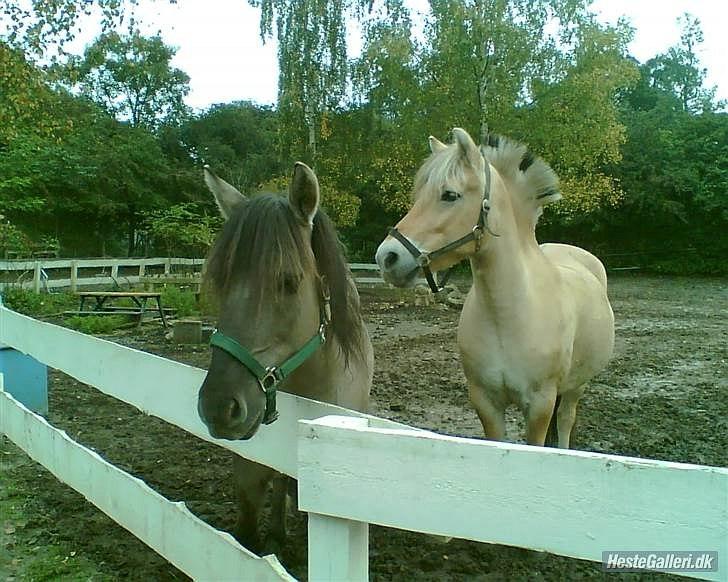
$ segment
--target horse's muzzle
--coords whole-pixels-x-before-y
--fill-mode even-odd
[[[393,238],[389,237],[380,244],[375,255],[375,260],[379,267],[382,276],[385,281],[397,287],[408,287],[414,285],[420,268],[419,265],[411,254],[401,243]]]

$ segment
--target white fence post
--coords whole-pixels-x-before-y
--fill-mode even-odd
[[[308,577],[311,582],[334,582],[342,580],[353,582],[366,582],[368,578],[368,523],[349,520],[312,513],[308,515]]]
[[[42,271],[40,262],[36,261],[34,264],[34,269],[33,288],[35,293],[40,293],[41,287],[41,271]]]
[[[72,293],[76,293],[77,289],[78,265],[78,261],[75,260],[71,261],[70,274],[70,289]]]
[[[118,263],[113,262],[111,266],[111,275],[112,279],[117,280],[118,278],[118,270],[119,266]]]
[[[332,582],[343,580],[354,582],[366,582],[368,578],[369,524],[365,522],[349,520],[315,513],[308,513],[308,577],[313,582]],[[329,417],[336,426],[341,427],[354,428],[358,427],[365,428],[369,425],[368,419],[353,417]],[[299,438],[306,438],[308,434],[308,427],[300,425]]]

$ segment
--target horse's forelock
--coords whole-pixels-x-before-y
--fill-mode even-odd
[[[251,287],[256,302],[278,297],[282,291],[284,278],[288,276],[299,277],[313,270],[326,281],[331,297],[331,330],[347,359],[361,349],[361,320],[358,302],[354,288],[350,286],[349,268],[334,226],[322,209],[314,217],[311,244],[304,240],[298,217],[293,211],[285,197],[271,193],[255,197],[240,205],[225,224],[208,255],[205,273],[206,286],[212,290],[218,301],[227,295],[235,281],[243,279],[257,282]]]
[[[463,181],[467,175],[467,166],[456,144],[451,144],[445,149],[435,152],[428,157],[420,168],[415,177],[414,186],[414,196],[418,198],[427,186],[438,190],[445,184],[452,181]]]
[[[205,278],[219,298],[227,294],[236,280],[244,279],[257,282],[250,287],[258,298],[271,295],[275,298],[281,293],[285,276],[301,277],[307,269],[313,268],[310,253],[306,252],[307,246],[298,227],[298,219],[290,207],[285,197],[273,194],[262,194],[240,204],[228,219],[208,255]]]

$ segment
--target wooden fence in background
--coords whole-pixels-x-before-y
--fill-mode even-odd
[[[101,286],[132,286],[140,284],[177,284],[190,285],[198,289],[200,274],[205,260],[200,258],[169,258],[105,259],[91,258],[93,259],[51,259],[0,261],[0,289],[10,286],[32,289],[36,292],[47,291],[55,289],[68,289],[72,292],[82,289]],[[351,263],[350,267],[358,284],[369,285],[383,284],[376,264]]]

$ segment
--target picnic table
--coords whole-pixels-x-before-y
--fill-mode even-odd
[[[140,325],[143,317],[147,310],[147,302],[149,299],[156,301],[156,308],[165,328],[168,326],[164,310],[161,303],[161,292],[107,291],[85,291],[87,292],[76,292],[80,299],[79,309],[78,314],[95,314],[99,315],[106,314],[133,315],[138,315]],[[131,309],[127,308],[129,307],[109,305],[119,299],[131,299],[136,307]],[[89,309],[84,310],[87,299],[94,299],[94,302]]]

